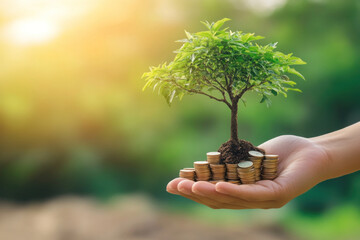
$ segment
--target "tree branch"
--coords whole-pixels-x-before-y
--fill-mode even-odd
[[[164,81],[169,82],[174,84],[178,87],[185,91],[192,93],[195,93],[207,96],[210,98],[220,102],[224,102],[231,110],[232,106],[227,100],[226,101],[225,95],[222,91],[223,98],[224,97],[223,99],[215,97],[202,91],[197,90],[193,89],[188,89],[179,84],[175,81],[168,80],[164,80]]]
[[[223,93],[223,90],[222,90],[218,87],[210,82],[206,77],[203,77],[203,80],[208,84],[204,84],[210,87],[214,87],[215,88],[222,93]]]
[[[226,91],[226,89],[220,82],[215,79],[217,78],[213,78],[213,79],[219,86],[221,88],[225,91]],[[208,68],[213,72],[214,72],[214,69],[209,66],[205,66]]]
[[[245,93],[246,92],[252,89],[253,87],[262,85],[265,81],[266,83],[266,79],[260,82],[260,83],[256,85],[254,84],[255,85],[251,85],[249,86],[244,88],[240,93],[235,96],[236,99],[237,97],[238,101]]]
[[[201,94],[207,96],[212,99],[222,102],[224,102],[231,110],[232,106],[226,99],[224,95],[223,94],[224,98],[222,99],[220,99],[210,95],[204,92],[196,90],[191,89],[190,92]]]

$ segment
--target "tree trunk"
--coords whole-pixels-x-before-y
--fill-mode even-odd
[[[237,119],[238,107],[238,101],[234,101],[232,102],[231,115],[231,136],[230,140],[231,140],[237,143],[239,142],[238,135],[238,123]]]

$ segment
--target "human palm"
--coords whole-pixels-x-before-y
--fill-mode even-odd
[[[181,178],[177,178],[168,183],[167,190],[170,193],[181,195],[199,203],[203,204],[215,209],[253,209],[260,208],[264,209],[281,207],[294,198],[305,192],[320,182],[324,180],[324,167],[328,161],[327,155],[323,148],[319,146],[310,139],[289,135],[285,135],[269,140],[258,147],[265,149],[267,154],[275,154],[279,155],[278,177],[272,181],[270,180],[262,180],[252,184],[237,185],[224,182],[217,183],[216,185],[206,182],[201,181],[197,182]]]

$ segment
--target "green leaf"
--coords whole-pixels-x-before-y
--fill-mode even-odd
[[[272,43],[268,45],[272,47],[272,48],[276,48],[276,47],[278,43],[279,42],[274,42],[276,43]]]
[[[201,21],[201,22],[206,28],[210,30],[211,28],[211,24],[207,21]]]
[[[176,42],[180,42],[185,43],[190,41],[187,39],[181,39],[179,40],[174,41]]]
[[[251,41],[263,39],[265,37],[259,36],[254,36],[254,33],[249,33],[245,34],[241,36],[241,40],[244,42],[249,42]]]
[[[190,33],[185,30],[185,33],[187,37],[189,40],[193,38],[193,37]]]
[[[307,63],[305,62],[301,59],[297,57],[292,57],[288,60],[290,60],[292,65],[302,65]]]
[[[169,98],[169,103],[171,104],[175,96],[176,92],[176,90],[173,90],[170,95]]]
[[[266,96],[264,94],[260,102],[261,103],[265,102],[267,107],[270,107],[271,103],[271,100]]]
[[[290,78],[286,75],[282,75],[281,78],[288,81],[289,79]]]
[[[208,31],[202,31],[204,32],[199,32],[195,34],[198,36],[204,37],[208,38],[212,38],[214,36]]]
[[[149,87],[152,83],[154,80],[153,79],[149,79],[146,83],[142,89],[142,91],[145,91],[147,87]]]
[[[260,99],[260,103],[263,103],[267,97],[264,95],[263,94],[261,101]]]
[[[283,81],[283,83],[291,86],[295,86],[296,84],[296,82],[292,81],[288,80],[290,81]]]
[[[298,76],[304,80],[305,80],[304,76],[297,71],[293,68],[288,67],[287,72]]]
[[[292,91],[298,92],[302,93],[303,92],[299,89],[295,88],[287,88],[287,90]]]
[[[212,30],[216,32],[217,31],[222,27],[224,23],[231,20],[232,19],[226,18],[224,18],[214,23],[212,27]]]

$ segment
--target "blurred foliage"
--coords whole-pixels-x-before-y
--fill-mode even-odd
[[[39,44],[19,46],[0,39],[1,64],[0,78],[0,197],[20,201],[47,198],[61,194],[75,193],[107,198],[115,194],[134,191],[147,192],[164,201],[177,198],[170,198],[165,191],[166,182],[178,174],[178,168],[190,166],[194,160],[203,160],[205,152],[216,149],[229,138],[230,115],[223,104],[211,103],[204,96],[192,96],[169,109],[162,99],[150,92],[141,93],[143,82],[141,76],[148,66],[173,59],[172,50],[177,48],[176,39],[182,38],[184,28],[191,32],[200,31],[199,20],[213,21],[225,17],[233,19],[230,23],[231,28],[267,36],[267,42],[279,42],[279,51],[292,52],[309,64],[298,68],[308,80],[298,83],[304,94],[292,94],[286,99],[274,99],[271,108],[257,104],[258,97],[250,94],[246,96],[249,100],[246,108],[241,106],[239,118],[239,137],[257,144],[282,134],[293,134],[310,137],[336,130],[358,121],[360,117],[360,109],[358,92],[360,88],[360,6],[357,0],[340,1],[332,0],[290,0],[272,11],[261,11],[260,5],[254,10],[248,1],[223,1],[217,0],[183,1],[147,0],[122,1],[102,0],[77,19],[63,23],[60,35],[53,40]],[[324,182],[312,190],[294,200],[294,208],[303,212],[317,213],[345,203],[360,207],[359,184],[360,180],[359,172],[344,177]],[[0,28],[4,28],[14,19],[8,15],[8,8],[1,6]]]
[[[295,234],[303,239],[315,240],[322,239],[334,240],[341,239],[357,239],[359,234],[358,225],[360,221],[360,214],[357,207],[350,205],[344,205],[331,210],[327,212],[322,216],[318,216],[308,215],[297,213],[290,217],[283,219],[283,223],[288,229],[292,230]],[[305,228],[308,231],[304,231]]]

